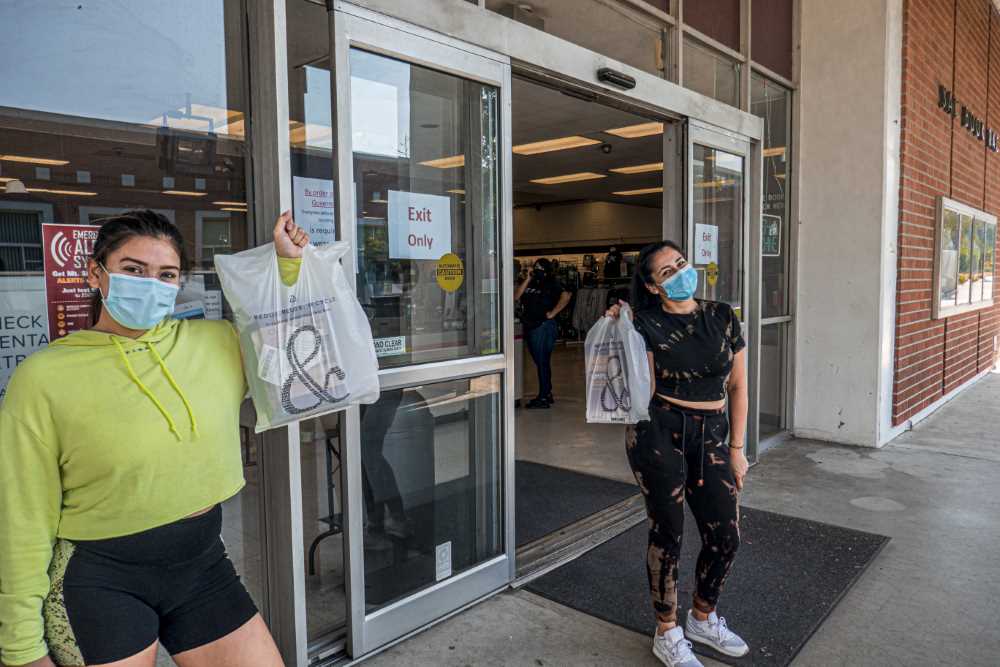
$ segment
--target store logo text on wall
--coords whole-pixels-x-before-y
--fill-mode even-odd
[[[991,151],[998,152],[998,134],[993,129],[986,127],[984,121],[973,114],[966,106],[961,104],[954,95],[952,91],[939,84],[938,93],[938,107],[953,118],[960,117],[962,127],[966,129],[975,137],[984,142]]]

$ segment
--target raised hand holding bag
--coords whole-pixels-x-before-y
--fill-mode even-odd
[[[226,297],[231,305],[240,339],[244,368],[257,416],[256,432],[347,408],[352,405],[374,403],[379,397],[378,365],[369,322],[346,278],[340,260],[351,248],[346,242],[336,242],[319,247],[309,245],[304,248],[299,276],[294,285],[288,286],[282,282],[273,243],[232,255],[215,257],[215,262]]]

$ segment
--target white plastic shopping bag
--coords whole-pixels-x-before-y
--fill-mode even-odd
[[[215,257],[215,263],[225,295],[232,307],[241,347],[245,372],[257,415],[256,432],[342,409],[358,403],[374,403],[379,397],[378,366],[369,322],[351,288],[339,260],[350,251],[347,242],[335,242],[319,247],[310,244],[304,248],[299,276],[295,285],[287,286],[281,280],[273,243],[233,255]]]
[[[623,305],[619,318],[602,317],[588,332],[585,343],[585,359],[587,398],[587,423],[633,424],[649,419],[648,405],[651,394],[651,380],[644,340],[632,323],[631,312],[627,305]]]

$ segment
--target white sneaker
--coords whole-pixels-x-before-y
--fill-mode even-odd
[[[692,644],[684,638],[684,631],[680,626],[676,626],[663,634],[654,633],[652,652],[666,667],[703,667],[702,663],[695,657],[691,650]]]
[[[700,621],[695,618],[693,613],[689,611],[685,628],[685,633],[692,640],[706,645],[728,656],[735,657],[741,657],[749,653],[749,647],[741,637],[728,629],[725,618],[718,616],[714,610],[706,621]]]

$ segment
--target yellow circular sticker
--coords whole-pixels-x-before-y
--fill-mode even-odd
[[[453,253],[448,253],[441,257],[438,261],[435,273],[437,282],[441,289],[450,293],[459,289],[464,281],[464,266],[461,259]]]
[[[719,269],[717,264],[714,262],[707,264],[706,271],[706,277],[707,281],[710,286],[715,286],[718,280]]]

